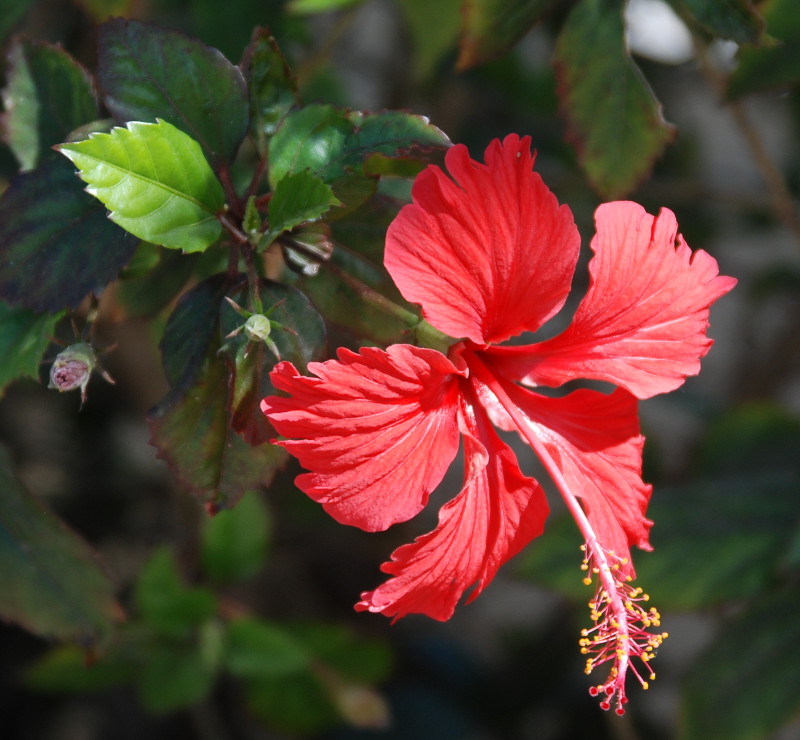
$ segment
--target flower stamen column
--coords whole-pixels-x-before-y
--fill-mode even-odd
[[[649,686],[632,660],[636,657],[644,664],[649,680],[656,678],[648,664],[668,633],[649,633],[648,628],[660,626],[660,616],[656,608],[645,610],[640,604],[650,599],[641,588],[632,586],[630,577],[621,572],[628,562],[603,546],[576,496],[565,479],[557,463],[531,427],[531,422],[505,392],[503,384],[481,360],[477,353],[470,353],[468,364],[473,373],[493,394],[520,434],[536,453],[556,486],[585,540],[582,569],[588,573],[583,582],[590,586],[595,574],[598,580],[596,593],[589,603],[594,627],[582,630],[580,644],[582,653],[588,655],[585,672],[589,674],[595,668],[608,662],[612,663],[608,678],[604,683],[590,687],[590,695],[601,697],[600,707],[608,711],[616,699],[616,714],[623,715],[626,702],[625,680],[629,668],[645,690]]]

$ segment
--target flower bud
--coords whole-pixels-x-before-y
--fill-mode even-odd
[[[90,345],[82,342],[68,347],[57,355],[50,370],[50,380],[49,387],[64,392],[80,388],[83,400],[85,397],[86,387],[96,363],[96,354]]]
[[[264,341],[269,337],[271,330],[270,322],[268,318],[260,314],[252,314],[246,321],[244,325],[244,330],[245,334],[250,341]]]

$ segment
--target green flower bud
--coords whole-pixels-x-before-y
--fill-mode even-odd
[[[50,380],[49,387],[64,392],[71,391],[80,387],[83,399],[85,397],[86,387],[96,364],[96,354],[89,344],[81,342],[70,346],[58,354],[50,370]]]
[[[244,330],[245,334],[250,341],[266,341],[270,334],[271,330],[270,322],[268,318],[260,314],[252,314],[246,321],[244,325]]]

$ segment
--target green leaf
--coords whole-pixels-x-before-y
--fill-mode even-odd
[[[581,0],[571,12],[559,35],[554,59],[560,83],[560,94],[562,107],[567,119],[569,137],[576,146],[580,160],[592,184],[604,197],[618,198],[628,193],[647,175],[656,159],[675,132],[662,118],[660,105],[625,49],[622,4],[619,0]]]
[[[271,521],[268,510],[258,493],[252,492],[243,497],[236,507],[218,513],[215,517],[206,519],[203,524],[200,557],[204,570],[214,582],[230,582],[247,579],[260,570],[265,562],[270,541]]]
[[[715,0],[711,3],[707,0],[668,0],[682,17],[703,31],[713,36],[717,36],[740,43],[757,43],[763,30],[763,21],[750,0]]]
[[[365,161],[375,153],[392,158],[419,158],[424,152],[449,146],[449,141],[443,132],[430,124],[425,117],[391,111],[373,114],[344,111],[328,105],[310,105],[289,114],[270,142],[270,164],[269,179],[273,189],[285,176],[307,169],[329,184],[348,174],[363,174]]]
[[[39,378],[39,369],[45,352],[54,333],[55,325],[62,315],[42,314],[35,314],[24,308],[12,308],[0,301],[0,397],[8,384],[19,377]]]
[[[247,491],[255,490],[269,483],[277,470],[285,464],[287,454],[279,447],[266,443],[253,447],[231,428],[229,422],[229,373],[225,364],[213,355],[205,359],[199,375],[185,393],[174,392],[147,415],[153,437],[150,442],[158,448],[158,456],[166,461],[174,476],[187,491],[202,497],[209,512],[213,514],[235,505]]]
[[[342,9],[362,2],[364,0],[290,0],[286,10],[291,13],[302,14],[310,14]]]
[[[109,221],[101,203],[83,191],[71,165],[60,157],[15,178],[0,198],[0,297],[13,306],[23,306],[35,311],[55,313],[65,308],[74,309],[89,292],[100,293],[132,256],[138,240]]]
[[[148,647],[144,654],[144,664],[137,678],[140,699],[147,710],[155,714],[165,713],[197,704],[211,692],[220,668],[223,651],[223,637],[221,625],[211,622],[206,624],[199,630],[197,643],[192,642],[182,643],[157,642]]]
[[[0,617],[44,637],[77,641],[85,648],[108,638],[119,609],[114,599],[114,587],[85,543],[69,530],[48,510],[27,493],[13,476],[10,456],[4,448],[0,448],[0,570]]]
[[[249,87],[252,115],[250,129],[261,153],[266,153],[267,140],[275,131],[288,112],[299,102],[294,77],[276,41],[266,28],[256,28],[240,65]]]
[[[83,68],[61,49],[42,42],[17,39],[8,51],[9,67],[7,73],[7,84],[2,93],[5,115],[5,137],[24,171],[33,169],[41,158],[50,152],[52,146],[64,140],[74,129],[97,118],[99,113],[91,80]]]
[[[401,0],[399,4],[404,14],[410,31],[416,70],[420,78],[427,79],[435,70],[444,57],[455,48],[461,24],[461,0],[440,0],[433,2],[426,0]]]
[[[289,231],[303,223],[316,220],[329,210],[332,206],[340,205],[340,201],[334,196],[332,188],[306,169],[286,176],[277,183],[269,203],[269,228],[260,243],[266,246],[272,243],[279,234]]]
[[[311,662],[311,656],[302,644],[288,632],[275,625],[261,620],[251,619],[240,619],[230,623],[228,627],[225,663],[227,670],[235,676],[246,679],[276,678],[297,673],[307,669]]]
[[[161,547],[154,552],[140,574],[136,586],[136,603],[143,620],[154,630],[161,634],[174,637],[186,636],[214,615],[216,608],[216,598],[210,590],[203,588],[189,588],[183,583],[172,551],[167,547]]]
[[[800,591],[795,587],[760,598],[735,618],[724,624],[711,647],[695,661],[683,687],[681,740],[760,740],[774,735],[781,726],[796,718],[800,710],[800,666],[796,648],[800,640]]]
[[[113,221],[139,238],[167,247],[181,249],[187,252],[201,251],[216,241],[223,230],[215,215],[223,208],[225,198],[222,188],[204,157],[199,145],[192,138],[165,121],[154,123],[130,122],[127,128],[116,127],[110,134],[95,134],[85,141],[61,145],[57,148],[78,167],[80,177],[88,184],[87,191],[106,205]]]
[[[48,652],[25,671],[24,680],[25,686],[35,691],[43,692],[81,694],[98,691],[105,691],[128,682],[133,676],[133,663],[112,649],[105,650],[98,659],[88,662],[85,651],[74,645],[67,644],[56,647]]]
[[[727,93],[728,98],[735,99],[754,92],[772,89],[780,89],[796,85],[800,82],[800,5],[794,0],[772,0],[764,6],[764,17],[770,37],[777,39],[777,43],[755,47],[744,47],[739,50],[738,65],[728,80]]]
[[[145,274],[130,274],[128,269],[125,270],[117,287],[116,297],[129,317],[148,317],[155,316],[173,301],[190,278],[197,263],[198,254],[187,255],[171,250],[165,250],[145,242],[140,242],[155,251],[156,264]]]
[[[205,359],[211,351],[217,350],[213,346],[218,340],[218,324],[220,309],[224,297],[232,285],[225,274],[217,274],[198,284],[183,295],[167,321],[159,347],[166,376],[172,390],[179,394],[185,392],[201,372]]]
[[[26,12],[34,0],[0,0],[0,41],[4,41],[14,26]]]
[[[97,22],[102,21],[112,16],[123,14],[126,12],[130,4],[129,0],[76,0]]]
[[[279,360],[264,342],[249,342],[243,331],[238,334],[225,341],[223,356],[230,370],[229,399],[230,426],[250,445],[259,445],[275,437],[276,433],[261,410],[260,403],[265,396],[275,393],[268,374]],[[260,291],[260,299],[264,312],[277,305],[269,315],[270,319],[280,323],[286,329],[274,328],[269,336],[283,359],[291,361],[296,367],[304,369],[311,360],[320,358],[325,340],[325,327],[321,316],[302,293],[290,286],[264,281]],[[220,318],[221,336],[225,337],[243,325],[244,319],[226,302],[222,307]],[[244,283],[229,295],[240,305],[246,302]]]
[[[241,72],[218,51],[184,35],[142,22],[115,18],[101,26],[98,43],[98,79],[106,106],[117,119],[123,121],[152,121],[159,118],[169,121],[198,142],[216,170],[225,169],[232,162],[248,129],[250,117],[247,87]]]
[[[325,729],[331,728],[341,723],[341,719],[337,711],[327,688],[317,676],[309,672],[304,672],[299,674],[270,679],[251,679],[244,684],[244,692],[248,708],[253,715],[269,726],[289,735],[307,736]]]
[[[463,23],[457,67],[463,69],[488,61],[505,53],[536,23],[556,4],[557,0],[465,0],[463,7]]]

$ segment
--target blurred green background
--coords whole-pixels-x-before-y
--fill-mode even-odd
[[[654,665],[658,678],[646,693],[631,685],[629,710],[624,719],[602,713],[591,698],[576,641],[588,621],[577,530],[555,509],[544,536],[503,569],[484,595],[443,624],[412,616],[397,623],[351,610],[360,592],[380,583],[379,565],[391,551],[433,525],[435,514],[375,535],[340,526],[293,488],[293,462],[267,490],[212,520],[175,486],[150,445],[144,414],[167,390],[150,327],[130,318],[117,325],[120,348],[106,359],[117,386],[93,383],[88,404],[77,414],[77,399],[27,381],[13,384],[0,403],[0,436],[11,451],[22,483],[92,544],[116,584],[129,621],[89,668],[79,645],[56,646],[11,625],[0,627],[0,736],[5,740],[271,739],[283,737],[492,740],[800,738],[800,238],[796,201],[800,187],[800,17],[795,2],[761,3],[774,64],[746,57],[763,51],[693,29],[694,37],[664,2],[639,0],[627,4],[627,44],[676,132],[673,140],[626,194],[652,211],[672,209],[691,248],[708,250],[740,285],[712,309],[710,335],[716,340],[700,374],[676,392],[641,403],[646,479],[654,484],[652,553],[635,553],[639,580],[661,611],[669,636]],[[399,108],[423,115],[479,158],[490,139],[512,132],[532,135],[539,172],[560,200],[571,207],[587,247],[599,195],[568,133],[552,62],[561,29],[577,2],[507,2],[522,13],[548,12],[507,51],[464,70],[457,66],[462,12],[497,3],[407,0],[319,1],[219,0],[1,0],[0,31],[59,43],[91,70],[97,22],[118,13],[186,31],[238,61],[255,25],[269,26],[297,75],[302,98],[365,110]],[[577,302],[586,284],[586,248],[572,294]],[[2,147],[0,169],[6,180],[15,172],[13,157]],[[729,12],[749,4],[711,0],[705,6]],[[443,502],[458,489],[456,474],[437,498]],[[613,13],[624,4],[598,0],[600,11]],[[534,461],[520,450],[523,471],[536,471]]]

